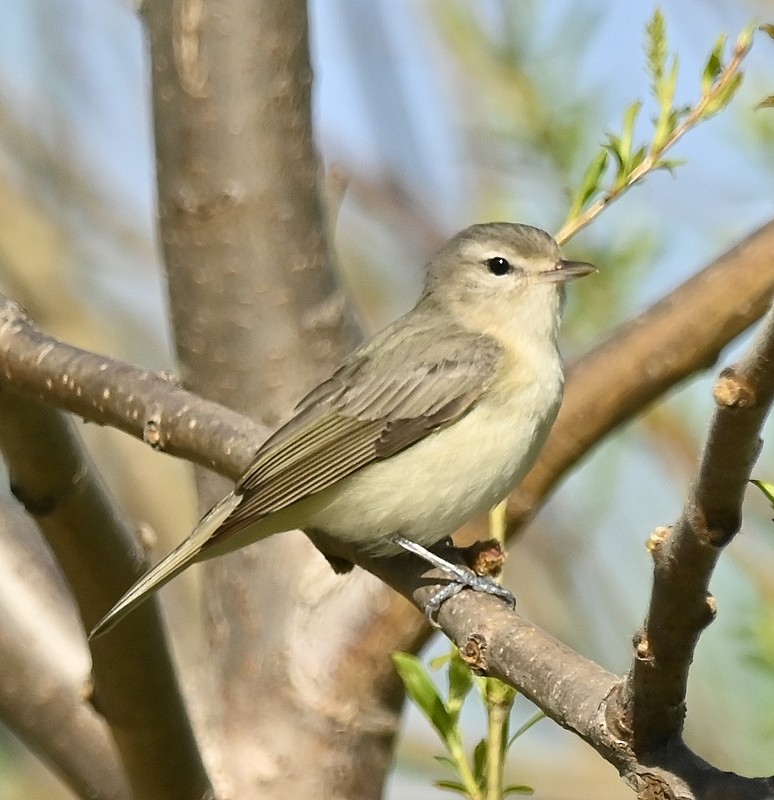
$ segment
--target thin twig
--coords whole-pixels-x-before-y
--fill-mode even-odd
[[[555,238],[559,244],[563,244],[591,223],[606,207],[619,198],[635,184],[642,180],[648,173],[661,167],[662,158],[683,136],[704,119],[708,106],[720,96],[737,75],[742,62],[750,50],[753,41],[749,39],[736,45],[728,63],[718,76],[710,91],[703,95],[689,113],[660,146],[651,150],[640,164],[632,170],[623,182],[618,182],[577,216],[565,222]]]

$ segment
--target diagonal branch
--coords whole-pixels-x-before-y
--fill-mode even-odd
[[[269,433],[265,427],[234,411],[183,389],[166,374],[153,372],[64,343],[44,333],[31,323],[19,305],[0,294],[0,382],[13,387],[14,392],[38,399],[48,405],[68,411],[87,421],[114,427],[142,440],[155,449],[184,458],[235,478],[245,469],[255,448],[248,443],[263,441]]]
[[[654,563],[654,582],[647,619],[636,640],[634,664],[622,687],[620,699],[613,709],[624,729],[629,730],[635,751],[647,752],[681,731],[685,710],[685,698],[689,668],[701,632],[715,617],[715,601],[708,592],[709,581],[721,552],[740,528],[744,493],[760,448],[760,432],[774,399],[774,307],[769,312],[752,347],[738,364],[723,371],[715,388],[716,409],[694,483],[683,511],[674,528],[659,530],[650,540]]]
[[[134,534],[102,484],[69,419],[60,412],[17,395],[4,386],[0,392],[0,444],[13,491],[43,532],[69,583],[86,627],[91,628],[114,600],[144,569]],[[163,632],[157,602],[148,602],[119,633],[92,644],[93,704],[110,726],[135,796],[160,800],[204,798],[210,789],[184,708]]]
[[[43,545],[31,521],[16,504],[4,500],[0,509],[0,663],[3,669],[0,684],[0,717],[9,728],[48,764],[78,796],[95,800],[130,800],[131,793],[113,741],[105,722],[84,699],[82,683],[89,663],[85,645],[79,635],[74,609],[53,569],[48,569]]]
[[[691,751],[678,739],[644,757],[634,752],[609,713],[609,705],[615,704],[622,680],[526,620],[499,600],[489,595],[464,591],[443,603],[437,617],[441,629],[459,647],[462,656],[474,671],[499,678],[532,700],[552,719],[584,740],[619,771],[624,781],[643,797],[657,797],[669,800],[768,800],[774,790],[774,779],[742,777],[713,767]],[[378,576],[422,609],[447,580],[408,554],[385,559],[369,559],[315,533],[314,538],[326,551],[351,559]]]

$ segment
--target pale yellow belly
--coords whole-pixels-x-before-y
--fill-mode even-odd
[[[554,420],[560,399],[561,383],[545,386],[539,398],[527,391],[520,404],[512,397],[506,403],[482,402],[461,419],[391,458],[367,467],[339,484],[302,503],[307,526],[322,529],[340,540],[354,543],[375,554],[386,554],[397,551],[388,538],[397,532],[427,547],[451,534],[467,521],[483,514],[503,498],[521,479],[532,464]],[[531,413],[524,413],[524,407],[536,409]]]

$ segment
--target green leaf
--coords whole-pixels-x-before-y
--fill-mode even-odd
[[[439,694],[437,688],[429,677],[420,659],[409,653],[397,652],[391,655],[397,671],[404,685],[406,693],[427,717],[442,739],[447,742],[455,735],[455,720],[454,715],[450,714]]]
[[[449,660],[448,675],[449,692],[448,707],[456,722],[465,699],[469,693],[473,684],[473,677],[469,668],[464,662],[460,656],[459,651],[455,649]]]
[[[647,152],[646,147],[642,145],[631,157],[629,167],[629,171],[630,173],[635,169],[640,166],[645,159]]]
[[[746,26],[738,35],[735,48],[738,53],[744,53],[750,49],[752,45],[755,32],[758,27],[755,21],[753,21]],[[764,24],[758,28],[764,30]]]
[[[654,11],[653,16],[646,25],[646,42],[645,47],[649,70],[655,86],[660,82],[666,61],[668,49],[666,31],[666,22],[663,12],[657,7]]]
[[[434,658],[428,662],[431,669],[438,670],[442,668],[448,664],[451,660],[453,655],[453,651],[440,655]]]
[[[514,794],[523,795],[531,795],[535,793],[533,787],[526,785],[511,785],[503,789],[503,797],[507,797]]]
[[[453,759],[448,756],[442,755],[433,756],[434,760],[438,761],[438,762],[450,767],[455,771],[457,770],[457,764]]]
[[[774,483],[771,483],[755,479],[751,479],[751,483],[758,487],[771,504],[774,506]]]
[[[721,34],[718,38],[710,54],[703,70],[701,87],[704,94],[708,94],[723,69],[722,55],[727,39],[726,34]]]
[[[539,721],[545,717],[545,713],[541,711],[537,711],[517,729],[509,741],[507,746],[510,748],[516,740],[524,734]]]
[[[642,102],[638,100],[633,102],[626,110],[624,114],[622,133],[620,141],[620,148],[623,158],[625,164],[630,161],[634,137],[634,130],[638,116],[642,106]]]
[[[621,175],[624,169],[624,160],[622,156],[620,138],[613,134],[607,134],[608,142],[604,146],[607,151],[612,154],[616,162],[616,173],[617,177]]]
[[[739,72],[734,75],[728,82],[706,105],[702,114],[702,119],[706,119],[718,113],[726,107],[731,101],[741,85],[743,77],[743,73]]]
[[[674,158],[670,159],[660,159],[654,166],[653,170],[664,170],[669,172],[674,178],[674,171],[676,168],[685,164],[687,160],[683,158]]]
[[[639,112],[642,106],[642,102],[638,100],[629,105],[624,113],[621,137],[608,133],[608,144],[604,147],[612,153],[617,163],[617,171],[615,183],[615,187],[619,188],[625,184],[631,170],[634,130]]]
[[[609,151],[605,148],[601,148],[595,157],[588,166],[582,178],[579,186],[572,200],[569,214],[569,218],[573,218],[579,214],[590,198],[600,190],[601,186],[601,178],[607,165],[609,157]]]
[[[476,781],[479,786],[483,785],[488,745],[486,739],[482,739],[476,746],[473,753],[473,773]]]
[[[434,785],[438,788],[445,789],[456,792],[469,798],[469,793],[464,785],[458,782],[447,780],[438,780]]]
[[[774,24],[770,23],[765,23],[760,25],[758,29],[767,34],[770,38],[774,39]]]

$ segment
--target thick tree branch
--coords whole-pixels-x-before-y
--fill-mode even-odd
[[[612,674],[522,618],[500,601],[488,595],[463,591],[442,605],[438,619],[441,628],[458,646],[464,659],[476,671],[499,678],[529,698],[558,724],[580,736],[620,772],[624,781],[642,797],[668,800],[764,800],[773,796],[774,779],[745,778],[717,769],[697,756],[676,736],[644,757],[635,752],[610,714],[609,705],[616,702],[622,678]],[[389,559],[370,559],[316,533],[314,540],[327,551],[349,558],[375,574],[422,609],[446,580],[412,556],[404,555]]]
[[[184,386],[275,427],[305,392],[332,371],[358,338],[328,256],[326,229],[318,182],[322,170],[312,139],[311,72],[305,0],[234,0],[224,5],[196,2],[148,2],[144,7],[150,42],[161,239],[168,283],[170,311]],[[398,702],[379,708],[381,695],[363,680],[365,655],[343,661],[337,653],[361,646],[362,614],[375,581],[337,579],[303,536],[291,534],[202,567],[209,671],[215,676],[206,701],[218,733],[209,740],[225,742],[218,754],[232,794],[266,798],[296,796],[378,797],[390,757],[392,740],[385,732],[385,720],[396,731]],[[223,482],[198,472],[197,481],[202,506],[207,506],[224,492]],[[330,665],[308,658],[309,652],[330,652]],[[351,681],[334,682],[346,669]],[[373,731],[368,716],[379,719]]]
[[[86,628],[90,628],[145,568],[133,533],[101,483],[69,419],[57,411],[16,395],[3,386],[0,392],[0,448],[8,468],[13,492],[40,527],[70,584]],[[93,704],[109,724],[135,795],[144,798],[192,800],[206,797],[211,792],[185,712],[161,626],[156,600],[145,604],[122,629],[92,643]]]
[[[616,714],[620,715],[619,723],[628,731],[636,752],[648,752],[681,731],[685,710],[685,698],[689,669],[700,634],[715,616],[715,601],[708,592],[709,582],[719,555],[741,526],[743,496],[760,449],[760,432],[774,398],[774,308],[766,317],[750,350],[738,364],[723,371],[714,391],[717,406],[697,473],[683,512],[673,528],[660,530],[650,539],[654,563],[654,582],[647,619],[635,642],[635,660],[623,686]]]
[[[31,546],[40,539],[30,518],[9,502],[3,502],[0,517],[0,663],[3,669],[0,684],[0,716],[10,729],[48,764],[77,795],[95,800],[131,800],[131,792],[108,727],[83,696],[83,680],[89,663],[84,642],[78,635],[75,611],[60,582],[56,582],[52,569],[46,569],[41,548]]]
[[[236,478],[247,465],[257,442],[263,441],[269,433],[265,427],[225,407],[183,389],[166,374],[152,372],[69,345],[43,333],[28,320],[23,309],[14,302],[0,295],[0,380],[17,392],[70,412],[88,421],[115,427],[145,442],[154,448],[208,467],[220,473]]]
[[[557,420],[534,468],[508,500],[508,534],[514,534],[538,509],[542,501],[569,469],[609,432],[634,416],[666,391],[690,375],[715,363],[721,349],[762,315],[768,307],[774,288],[774,222],[769,222],[635,319],[623,325],[610,337],[572,365],[569,371],[564,401]]]

